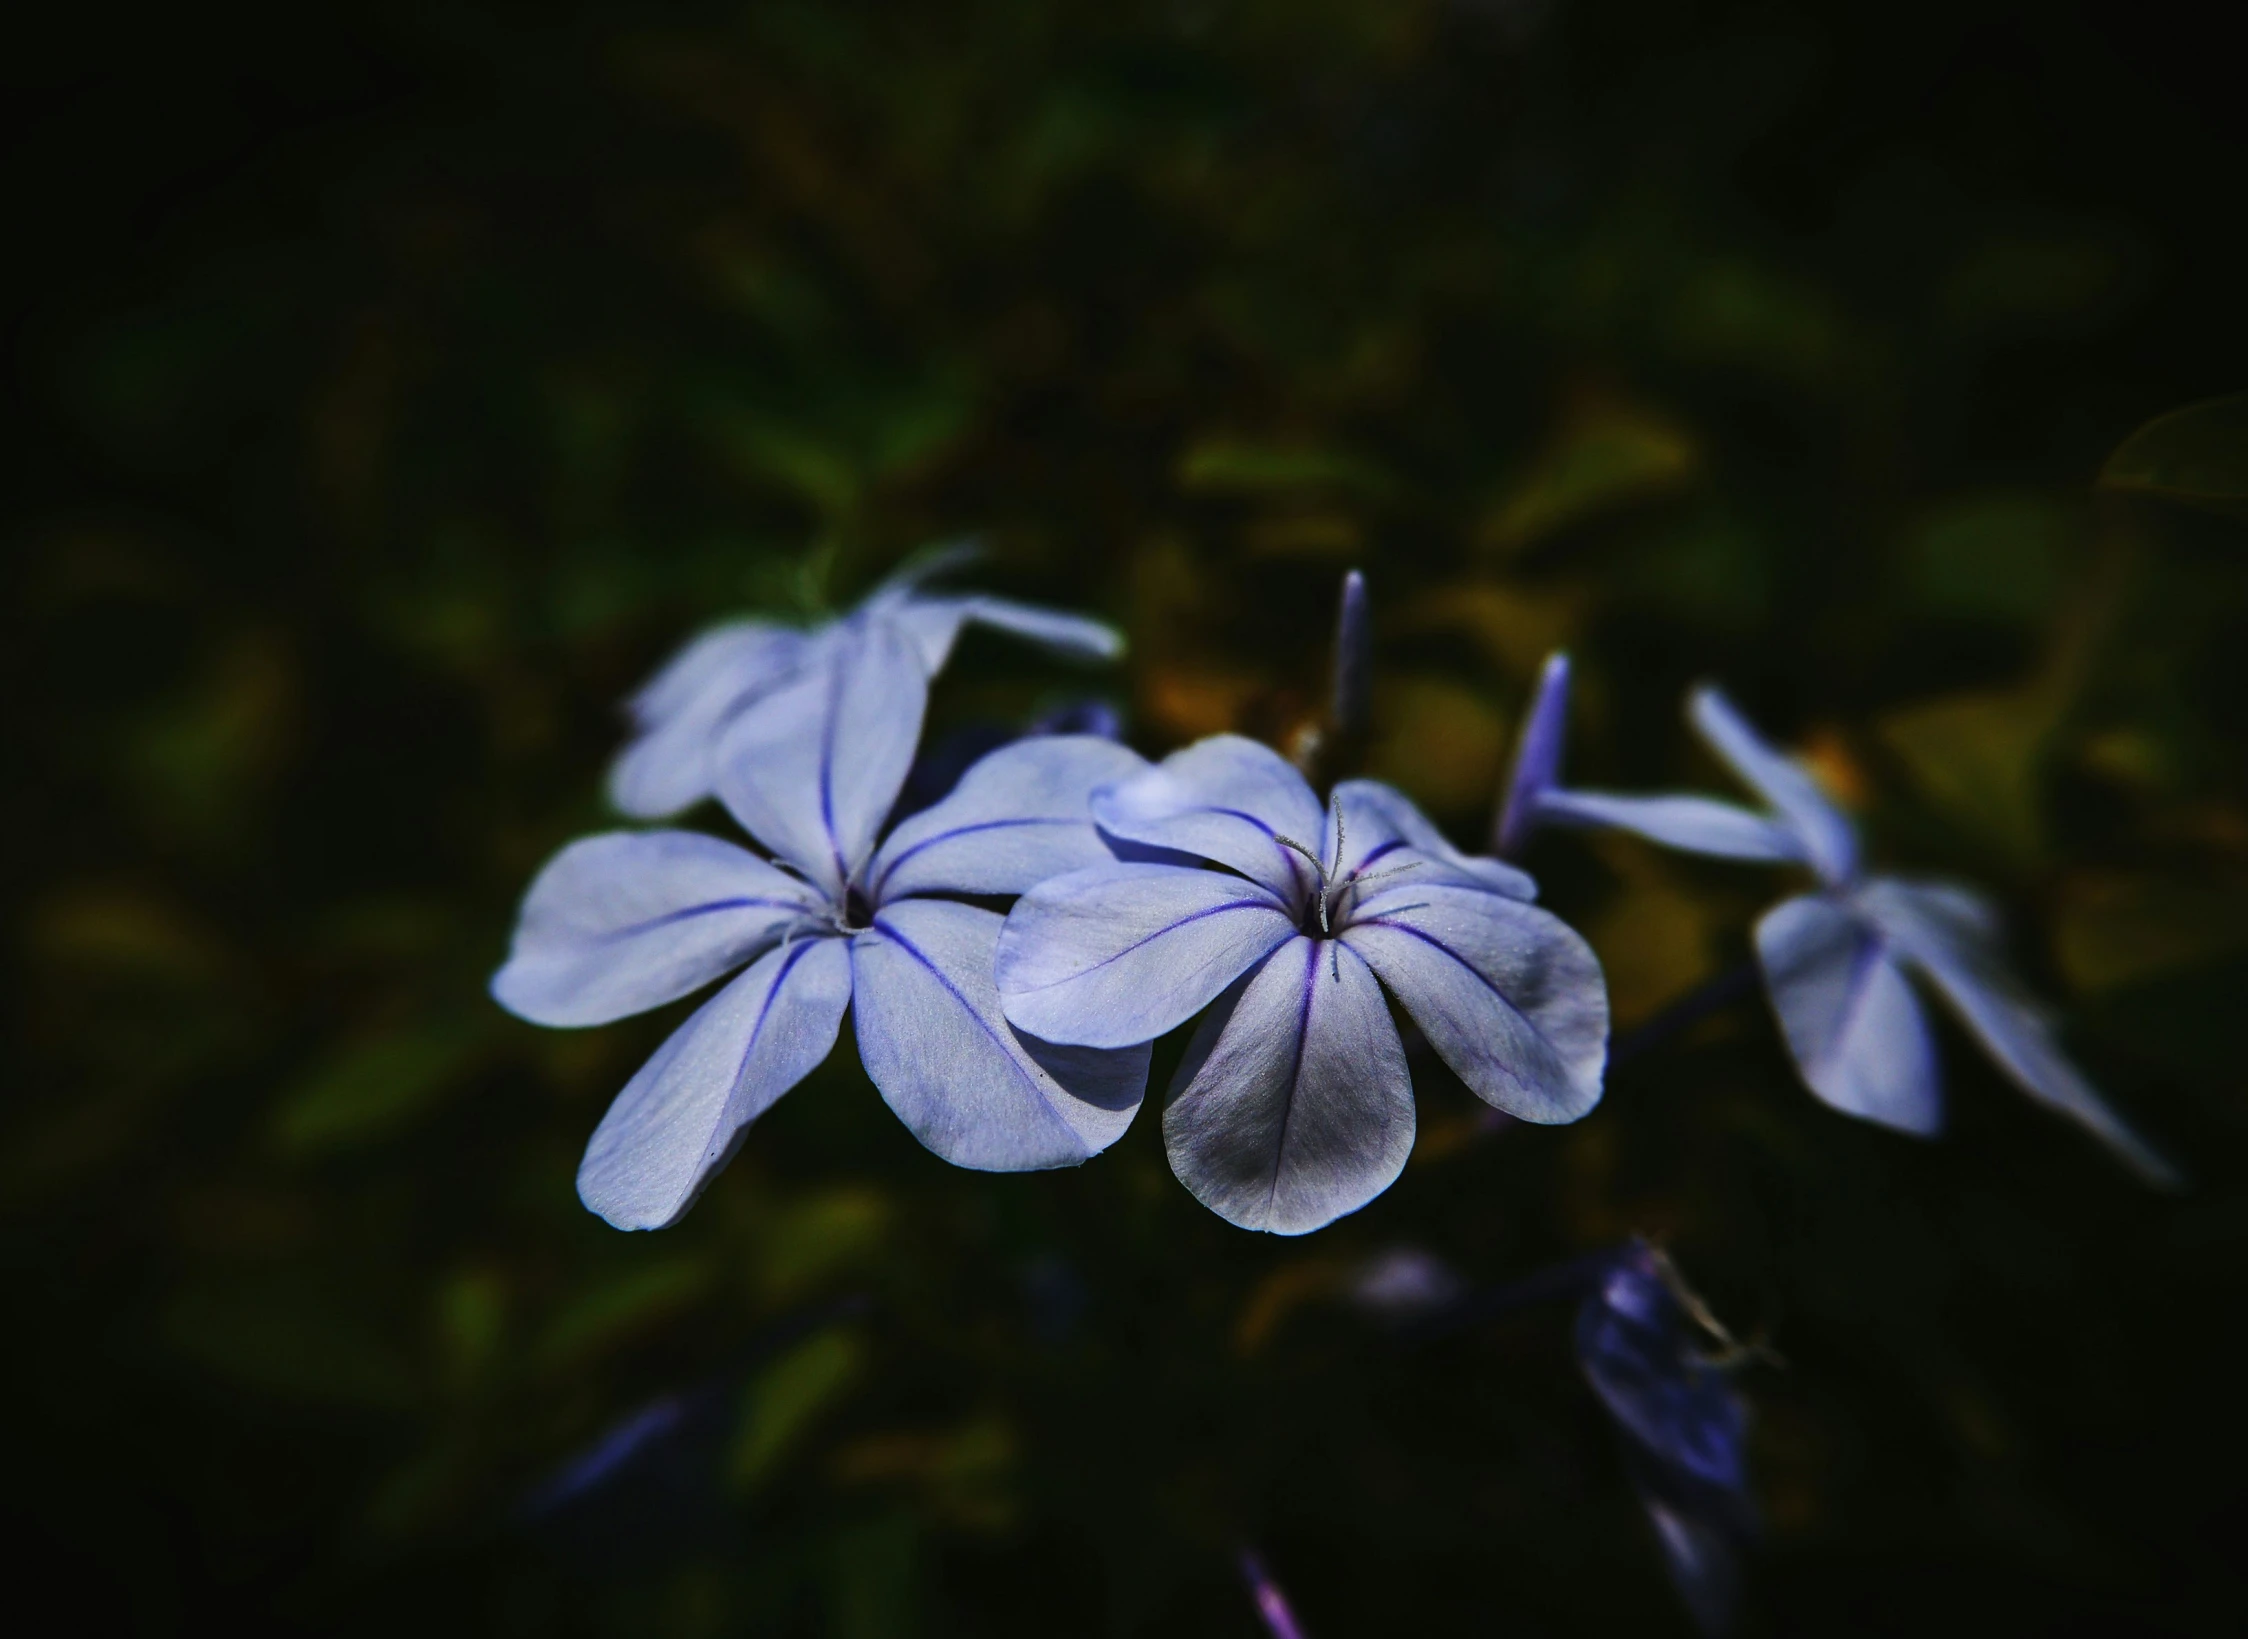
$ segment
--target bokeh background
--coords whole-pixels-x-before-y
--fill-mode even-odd
[[[1173,0],[1167,4],[670,4],[63,10],[9,48],[5,644],[7,1094],[0,1143],[11,1602],[65,1597],[74,1629],[683,1635],[1255,1634],[1232,1556],[1261,1546],[1313,1635],[1687,1633],[1556,1309],[1404,1349],[1340,1299],[1359,1260],[1404,1245],[1495,1281],[1641,1230],[1661,1236],[1719,1312],[1787,1357],[1746,1374],[1767,1532],[1744,1625],[1751,1633],[2236,1633],[2248,1621],[2237,1343],[2248,1235],[2240,995],[2248,973],[2248,519],[2098,478],[2150,417],[2248,384],[2240,199],[2248,122],[2218,8],[1967,0]],[[911,547],[973,529],[992,549],[982,585],[1107,613],[1135,648],[1107,674],[971,637],[935,708],[957,725],[1104,695],[1151,753],[1226,726],[1280,739],[1317,708],[1338,573],[1368,571],[1381,659],[1371,766],[1476,841],[1536,663],[1564,643],[1582,667],[1571,771],[1606,785],[1720,784],[1678,723],[1682,687],[1715,675],[1859,809],[1880,857],[1986,883],[2092,1072],[2194,1179],[2158,1197],[1947,1039],[1953,1130],[1922,1145],[1834,1117],[1797,1087],[1754,1004],[1625,1067],[1579,1127],[1482,1134],[1470,1096],[1424,1060],[1415,1163],[1373,1208],[1303,1243],[1234,1232],[1170,1180],[1153,1119],[1078,1173],[991,1179],[937,1164],[883,1110],[848,1048],[779,1107],[680,1229],[620,1236],[577,1206],[571,1172],[602,1106],[672,1020],[540,1033],[485,1000],[520,888],[555,845],[598,826],[621,698],[697,624],[751,607],[807,614],[851,600]],[[1561,837],[1528,861],[1602,954],[1625,1027],[1738,959],[1774,876]],[[666,1430],[618,1483],[558,1510],[530,1506],[565,1461],[635,1414]]]

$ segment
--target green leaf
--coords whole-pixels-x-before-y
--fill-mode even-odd
[[[799,1300],[841,1270],[870,1263],[886,1243],[891,1217],[889,1204],[872,1189],[845,1186],[791,1202],[757,1225],[754,1238],[758,1282],[767,1300],[777,1306]]]
[[[347,1046],[290,1090],[272,1115],[270,1130],[274,1144],[283,1154],[301,1158],[374,1143],[406,1129],[463,1078],[480,1054],[484,1033],[455,1020],[400,1029]]]
[[[2100,476],[2099,484],[2108,489],[2144,494],[2248,516],[2248,392],[2207,401],[2166,413],[2138,429],[2111,455]]]
[[[2081,521],[2067,505],[2033,492],[1997,492],[1959,497],[1922,518],[1906,544],[1906,566],[1922,603],[1941,614],[2028,623],[2048,615],[2066,584],[2068,563],[2081,543]]]
[[[810,1336],[760,1371],[750,1385],[743,1415],[727,1464],[732,1483],[745,1492],[757,1490],[771,1475],[821,1415],[847,1394],[863,1371],[865,1350],[860,1337],[851,1330],[832,1328]]]
[[[697,1301],[711,1283],[711,1269],[699,1260],[679,1258],[644,1266],[591,1287],[573,1300],[547,1325],[535,1352],[541,1364],[550,1367],[577,1365],[615,1345],[642,1334]]]
[[[1581,406],[1538,459],[1501,500],[1483,530],[1488,544],[1503,552],[1515,552],[1577,525],[1676,490],[1694,474],[1698,460],[1694,443],[1683,430],[1657,414],[1635,406],[1603,399]]]
[[[1374,464],[1347,453],[1307,446],[1292,446],[1214,437],[1198,441],[1181,456],[1177,470],[1180,487],[1192,492],[1261,495],[1274,493],[1337,492],[1380,501],[1396,493],[1396,482]]]
[[[860,1524],[838,1534],[828,1551],[826,1570],[827,1600],[836,1639],[906,1639],[919,1630],[918,1540],[921,1526],[911,1513],[900,1511]]]
[[[2056,703],[2046,690],[1962,693],[1889,714],[1879,723],[1879,734],[1904,765],[1929,801],[1950,820],[2018,862],[2035,858],[2043,844],[2041,774],[2058,715]]]

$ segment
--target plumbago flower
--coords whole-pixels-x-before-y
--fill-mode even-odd
[[[946,799],[901,822],[876,846],[919,739],[928,683],[919,651],[895,622],[856,624],[826,646],[817,663],[739,715],[716,758],[719,797],[770,859],[707,835],[676,830],[602,834],[566,846],[528,891],[510,955],[491,986],[503,1006],[540,1025],[595,1026],[667,1003],[746,966],[672,1034],[618,1096],[594,1134],[577,1177],[582,1200],[618,1228],[657,1228],[678,1220],[762,1112],[826,1058],[852,1005],[860,1057],[881,1095],[922,1143],[957,1166],[1007,1172],[1077,1164],[1108,1146],[1128,1124],[1143,1094],[1149,1049],[1092,1050],[1029,1039],[1007,1026],[990,976],[1001,915],[964,899],[1016,895],[1045,877],[1110,857],[1087,816],[1087,793],[1146,766],[1133,752],[1097,736],[1043,736],[1008,745],[975,764]]]
[[[2024,989],[2005,959],[1999,917],[1988,899],[1954,882],[1865,873],[1854,826],[1799,766],[1760,737],[1717,688],[1704,685],[1689,694],[1688,719],[1706,743],[1767,805],[1763,813],[1696,795],[1631,796],[1560,788],[1558,780],[1569,676],[1566,656],[1549,659],[1523,738],[1497,832],[1501,850],[1511,852],[1540,824],[1614,828],[1682,851],[1723,858],[1797,865],[1812,871],[1820,886],[1774,906],[1756,925],[1755,943],[1765,985],[1792,1058],[1809,1089],[1837,1110],[1917,1135],[1933,1135],[1943,1120],[1940,1076],[1927,1021],[1907,974],[1927,983],[2005,1075],[2028,1095],[2087,1127],[2148,1181],[2175,1185],[2175,1171],[2112,1111],[2058,1045],[2051,1015]]]
[[[1754,1359],[1779,1360],[1760,1344],[1737,1342],[1686,1283],[1666,1253],[1637,1237],[1500,1286],[1469,1293],[1457,1275],[1430,1254],[1405,1249],[1362,1269],[1349,1295],[1358,1308],[1424,1343],[1533,1304],[1569,1298],[1576,1303],[1573,1337],[1576,1364],[1618,1431],[1628,1477],[1656,1533],[1666,1570],[1700,1628],[1714,1634],[1729,1627],[1737,1602],[1741,1553],[1759,1530],[1747,1464],[1748,1406],[1733,1382],[1734,1369]]]
[[[1573,1122],[1599,1100],[1608,1019],[1604,978],[1588,945],[1554,916],[1530,904],[1535,884],[1512,866],[1462,855],[1396,790],[1363,779],[1338,785],[1326,810],[1296,769],[1260,743],[1221,734],[1094,794],[1093,817],[1121,851],[1141,853],[1044,881],[1018,901],[998,940],[997,985],[1010,1022],[1045,1039],[1114,1050],[1148,1042],[1211,1005],[1171,1085],[1162,1125],[1173,1169],[1197,1198],[1237,1226],[1304,1234],[1364,1205],[1395,1180],[1412,1146],[1416,1116],[1403,1046],[1383,995],[1386,985],[1440,1055],[1482,1099],[1533,1122]]]
[[[928,580],[975,559],[977,548],[960,544],[907,563],[847,616],[807,631],[759,618],[723,623],[690,640],[627,704],[636,733],[610,770],[609,797],[620,813],[651,820],[677,813],[716,791],[714,759],[718,743],[738,716],[809,671],[856,629],[883,624],[902,635],[930,678],[942,670],[963,626],[974,624],[1006,631],[1053,651],[1107,661],[1123,653],[1123,638],[1114,628],[1092,618],[982,594],[935,593],[923,589]]]
[[[1636,1239],[1610,1255],[1578,1309],[1573,1336],[1579,1367],[1618,1429],[1629,1476],[1653,1527],[1671,1580],[1703,1632],[1720,1633],[1730,1626],[1738,1601],[1740,1553],[1758,1529],[1746,1462],[1748,1408],[1731,1381],[1731,1368],[1755,1352],[1735,1344],[1681,1281],[1663,1253]],[[1704,1334],[1720,1344],[1720,1353],[1704,1352]]]

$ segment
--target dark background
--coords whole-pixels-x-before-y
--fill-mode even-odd
[[[1739,1328],[1766,1328],[1789,1364],[1748,1373],[1767,1532],[1745,1625],[1751,1632],[2236,1633],[2245,1621],[2236,1333],[2248,1223],[2238,999],[2248,972],[2248,521],[2094,486],[2108,453],[2150,416],[2248,382],[2241,209],[2248,116],[2220,7],[1544,0],[1136,4],[67,11],[12,34],[7,63],[5,841],[7,1090],[0,1144],[11,1600],[60,1599],[74,1630],[1252,1635],[1231,1556],[1260,1544],[1313,1634],[1686,1632],[1555,1309],[1403,1350],[1336,1299],[1357,1259],[1408,1244],[1491,1281],[1646,1230]],[[937,1164],[882,1110],[848,1048],[775,1111],[681,1229],[627,1238],[581,1211],[570,1175],[600,1110],[671,1020],[544,1034],[484,1000],[519,890],[552,847],[597,826],[619,699],[698,623],[751,606],[805,614],[851,600],[909,547],[973,528],[992,545],[984,585],[1106,612],[1135,642],[1122,672],[1087,675],[972,637],[936,699],[951,724],[1105,690],[1151,753],[1226,726],[1281,739],[1316,707],[1337,574],[1368,571],[1382,648],[1372,766],[1475,842],[1537,661],[1559,643],[1581,660],[1571,770],[1599,783],[1720,785],[1677,723],[1684,684],[1716,675],[1861,809],[1877,856],[1982,881],[2094,1076],[2194,1178],[2157,1197],[1947,1039],[1952,1131],[1928,1146],[1843,1121],[1799,1089],[1754,1006],[1626,1067],[1580,1126],[1477,1138],[1469,1096],[1424,1060],[1416,1162],[1372,1209],[1302,1243],[1231,1231],[1170,1180],[1151,1118],[1079,1173],[990,1179]],[[1777,877],[1567,837],[1528,861],[1602,954],[1623,1026],[1737,959]],[[531,1523],[520,1499],[619,1418],[670,1394],[678,1431],[608,1491]]]

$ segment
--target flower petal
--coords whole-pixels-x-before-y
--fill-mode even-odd
[[[1035,644],[1051,652],[1104,661],[1120,659],[1126,647],[1123,635],[1113,626],[1092,617],[989,595],[979,595],[969,598],[968,621],[1005,632]]]
[[[1443,1059],[1481,1099],[1532,1123],[1566,1123],[1582,1117],[1600,1100],[1608,1027],[1608,1002],[1599,962],[1583,938],[1547,911],[1492,894],[1404,878],[1369,896],[1353,912],[1341,940],[1364,956]]]
[[[1841,886],[1856,875],[1858,854],[1856,831],[1850,820],[1820,790],[1803,768],[1765,741],[1716,687],[1702,684],[1689,697],[1689,719],[1708,745],[1767,802],[1802,843],[1802,856],[1830,885]]]
[[[1740,860],[1802,863],[1805,849],[1792,831],[1764,816],[1730,803],[1689,795],[1627,796],[1594,791],[1550,790],[1539,801],[1539,822],[1626,831],[1667,847],[1708,856]]]
[[[722,741],[717,757],[718,793],[747,831],[838,898],[866,858],[909,770],[926,706],[927,684],[922,665],[902,636],[886,621],[854,621],[826,645],[810,670],[742,713]]]
[[[612,832],[572,842],[545,866],[526,894],[508,960],[491,981],[494,998],[520,1017],[548,1026],[591,1026],[629,1016],[684,996],[749,959],[797,920],[820,914],[820,904],[804,885],[739,847],[691,831]]]
[[[1230,874],[1194,867],[1118,862],[1049,878],[1018,900],[1001,931],[996,954],[996,983],[1009,1021],[1046,1041],[1120,1048],[1155,1038],[1191,1017],[1238,976],[1296,932],[1293,920],[1269,892]]]
[[[915,595],[889,600],[879,611],[908,634],[932,677],[945,666],[963,624],[982,625],[1020,637],[1052,652],[1096,660],[1112,660],[1124,653],[1124,638],[1114,627],[1091,617],[983,594]]]
[[[1524,721],[1493,838],[1495,852],[1507,855],[1519,853],[1538,823],[1540,798],[1557,785],[1565,738],[1571,664],[1565,652],[1555,652],[1544,663],[1534,699]]]
[[[1806,895],[1786,900],[1759,920],[1754,934],[1770,1000],[1800,1075],[1816,1096],[1837,1110],[1908,1132],[1927,1136],[1941,1129],[1941,1084],[1925,1017],[1886,940],[1861,916],[1825,895]]]
[[[902,635],[920,661],[926,675],[933,678],[944,669],[968,615],[968,599],[958,597],[940,598],[915,595],[893,598],[880,608],[869,602],[869,617],[883,622]]]
[[[1996,1064],[2023,1092],[2090,1129],[2148,1182],[2167,1189],[2181,1186],[2180,1174],[2111,1109],[2060,1047],[2050,1012],[2025,990],[2004,959],[1995,913],[1981,897],[1954,885],[1875,877],[1857,896],[1858,904],[1894,944],[1902,958],[1932,983],[1943,1001]]]
[[[1284,836],[1308,849],[1317,849],[1325,820],[1320,805],[1300,773],[1270,748],[1241,736],[1226,734],[1207,738],[1166,758],[1162,763],[1094,798],[1094,816],[1103,829],[1129,841],[1214,860],[1242,873],[1296,904],[1312,891],[1317,875],[1311,863],[1278,840]]]
[[[1396,1180],[1413,1146],[1416,1113],[1403,1048],[1371,969],[1347,946],[1297,936],[1236,983],[1198,1028],[1172,1082],[1162,1124],[1174,1173],[1204,1205],[1239,1227],[1285,1234],[1305,1234],[1365,1205]]]
[[[728,623],[701,634],[677,654],[628,704],[638,732],[611,767],[608,785],[612,805],[636,818],[660,818],[679,812],[712,792],[712,748],[723,725],[736,710],[799,673],[816,638],[803,632],[752,620]]]
[[[579,1196],[590,1209],[621,1229],[663,1228],[679,1219],[737,1146],[750,1123],[820,1063],[832,1049],[851,990],[850,961],[843,941],[829,936],[800,940],[767,954],[693,1014],[653,1055],[614,1101],[594,1133],[578,1174]]]
[[[1080,1164],[1121,1137],[1144,1097],[1150,1048],[1146,1042],[1117,1051],[1055,1046],[1020,1036],[1005,1020],[991,974],[1001,915],[952,901],[910,900],[886,906],[851,945],[860,1058],[885,1100],[924,1145],[955,1165],[987,1171],[1024,1171]]]
[[[1408,798],[1390,786],[1368,779],[1337,783],[1318,846],[1323,860],[1338,860],[1335,835],[1336,809],[1340,811],[1343,832],[1338,877],[1369,877],[1409,867],[1414,883],[1445,882],[1492,891],[1524,902],[1536,899],[1536,883],[1526,872],[1497,859],[1471,856],[1454,847]]]
[[[1047,878],[1112,859],[1092,821],[1088,803],[1092,790],[1128,777],[1147,766],[1137,754],[1111,740],[1082,735],[1057,735],[1021,740],[992,751],[972,766],[947,798],[900,823],[880,848],[867,875],[867,891],[877,904],[923,893],[1020,894]]]

